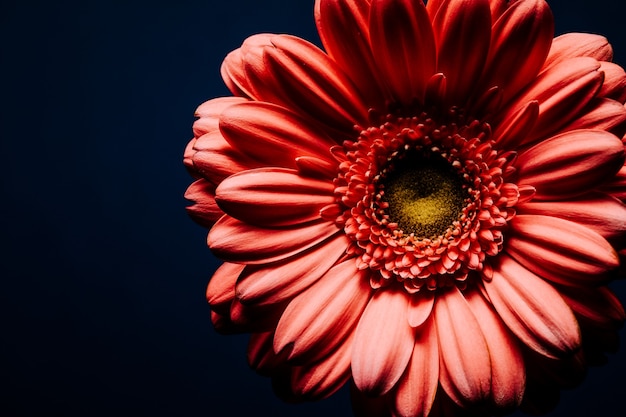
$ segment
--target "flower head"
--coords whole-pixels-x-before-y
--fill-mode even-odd
[[[185,164],[197,180],[187,190],[192,218],[210,228],[207,245],[223,262],[206,289],[217,331],[251,333],[248,358],[253,368],[272,377],[278,394],[290,400],[326,398],[350,380],[356,415],[431,416],[462,412],[500,413],[517,407],[537,413],[550,408],[560,389],[580,382],[586,366],[596,364],[616,345],[616,333],[626,317],[622,306],[606,285],[618,276],[626,231],[626,174],[622,136],[626,131],[626,72],[611,61],[612,49],[602,36],[574,33],[553,37],[553,16],[544,0],[362,0],[316,0],[315,15],[324,50],[294,36],[265,34],[252,36],[223,60],[222,75],[233,96],[213,99],[198,107],[193,138],[185,152]]]

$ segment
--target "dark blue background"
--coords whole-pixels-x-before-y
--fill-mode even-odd
[[[205,246],[205,231],[186,216],[182,195],[191,180],[182,166],[182,152],[191,135],[194,108],[206,99],[228,94],[219,77],[220,60],[249,35],[260,32],[292,33],[318,43],[312,16],[313,0],[150,1],[4,0],[0,6],[0,238],[2,246],[0,265],[0,416],[120,416],[350,416],[350,408],[346,389],[329,400],[314,404],[286,405],[273,396],[269,381],[248,369],[245,359],[246,336],[219,336],[212,330],[204,294],[207,281],[218,263]],[[623,393],[626,389],[626,351],[622,350],[604,368],[592,369],[582,387],[566,392],[552,416],[623,416]],[[624,7],[614,0],[576,1],[551,1],[557,20],[557,32],[586,31],[606,34],[615,46],[617,63],[626,64],[626,45],[622,22]],[[626,284],[618,283],[614,287],[626,301]]]

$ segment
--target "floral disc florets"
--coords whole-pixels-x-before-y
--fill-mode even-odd
[[[455,285],[463,288],[471,271],[484,271],[488,277],[487,256],[494,256],[502,250],[503,230],[515,214],[513,208],[519,197],[517,185],[505,181],[515,170],[511,165],[515,157],[513,152],[502,153],[494,149],[489,126],[476,120],[468,120],[455,108],[441,122],[424,113],[411,118],[390,114],[371,127],[361,129],[357,140],[344,142],[343,149],[334,149],[340,161],[339,174],[335,181],[335,195],[345,209],[337,221],[353,242],[348,252],[356,255],[358,268],[379,271],[370,282],[376,288],[400,280],[407,291],[413,293],[425,287],[430,290]]]

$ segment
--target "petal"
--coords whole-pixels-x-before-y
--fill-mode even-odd
[[[439,355],[438,338],[433,319],[427,321],[417,333],[414,349],[410,361],[404,374],[398,383],[393,398],[394,415],[398,417],[424,417],[428,416],[434,400],[437,389],[439,377]]]
[[[350,242],[344,234],[338,234],[325,242],[295,257],[273,264],[258,266],[251,265],[247,267],[237,283],[236,288],[237,296],[242,303],[262,305],[277,303],[289,299],[303,291],[325,274],[345,252]]]
[[[389,391],[396,383],[404,372],[411,356],[414,344],[414,332],[408,323],[407,316],[408,302],[409,298],[405,292],[401,290],[396,291],[386,288],[376,292],[368,304],[357,327],[352,358],[352,369],[354,381],[359,390],[371,396],[381,395]]]
[[[622,167],[615,176],[608,181],[600,187],[600,190],[617,198],[624,202],[626,201],[626,167]]]
[[[291,376],[291,386],[294,393],[301,398],[308,400],[318,400],[326,398],[333,394],[343,386],[350,379],[350,365],[354,333],[350,333],[347,337],[340,345],[327,356],[316,362],[294,367]]]
[[[276,229],[260,228],[237,220],[229,216],[224,216],[214,225],[208,235],[208,244],[213,253],[218,257],[227,261],[236,263],[259,264],[272,262],[281,260],[305,251],[337,233],[339,230],[335,224],[325,221],[318,221],[299,227],[295,227]]]
[[[265,81],[268,88],[273,88],[280,99],[276,104],[283,104],[286,108],[297,109],[298,113],[307,115],[314,119],[319,120],[330,126],[345,129],[350,132],[355,124],[366,125],[368,118],[367,108],[362,98],[350,80],[334,62],[316,46],[299,38],[286,35],[277,35],[271,39],[273,47],[266,47],[264,51],[264,62],[266,66]]]
[[[199,137],[211,131],[219,130],[219,116],[223,110],[231,105],[246,102],[245,99],[238,97],[219,97],[205,102],[196,109],[195,114],[199,119],[194,122],[193,127],[193,132],[195,137]]]
[[[620,102],[606,98],[596,98],[588,105],[584,112],[577,117],[568,125],[561,129],[562,132],[573,130],[586,129],[605,130],[620,136],[626,131],[625,121],[626,123],[626,108]]]
[[[268,306],[246,305],[242,304],[237,298],[231,303],[230,314],[230,319],[237,327],[240,332],[251,333],[265,332],[273,330],[276,326],[283,312],[286,307],[286,303],[277,304]]]
[[[186,191],[184,197],[194,203],[193,205],[186,207],[187,212],[196,222],[205,227],[210,228],[224,213],[217,205],[215,198],[215,185],[203,179],[199,179],[190,185]]]
[[[454,287],[452,289],[438,296],[435,304],[434,315],[439,342],[440,360],[440,383],[445,391],[457,404],[462,405],[468,402],[473,403],[489,398],[491,386],[491,365],[488,348],[482,331],[466,300],[458,288]]]
[[[626,73],[622,67],[616,64],[609,62],[600,62],[600,69],[605,75],[605,79],[599,94],[600,97],[604,97],[611,98],[621,103],[626,102]]]
[[[624,147],[618,138],[607,132],[596,130],[577,130],[558,135],[542,142],[519,154],[516,164],[518,168],[519,185],[530,185],[536,188],[535,200],[562,199],[582,194],[613,177],[624,163]]]
[[[329,56],[335,61],[354,83],[370,105],[377,106],[384,103],[381,78],[376,72],[375,60],[370,49],[368,22],[370,7],[369,0],[349,0],[345,1],[329,0],[316,0],[315,7],[315,18],[318,31],[323,45]]]
[[[241,47],[229,53],[223,61],[220,71],[223,79],[228,88],[235,96],[251,98],[258,101],[262,96],[255,87],[255,78],[249,76],[259,71],[263,71],[262,65],[257,65],[259,64],[263,46],[270,45],[270,40],[273,34],[257,34],[247,38],[243,43]]]
[[[352,408],[352,411],[355,417],[393,417],[392,413],[387,404],[387,396],[373,397],[365,394],[359,390],[353,380],[350,385],[350,396]]]
[[[433,30],[436,42],[438,54],[437,59],[437,71],[445,75],[449,102],[454,105],[463,105],[467,99],[470,92],[474,87],[475,80],[479,78],[486,60],[489,49],[491,34],[491,14],[488,0],[455,0],[442,3],[433,19]]]
[[[256,333],[251,334],[247,352],[248,365],[262,375],[269,376],[278,371],[286,368],[286,353],[276,354],[273,349],[273,332],[269,331],[268,332]]]
[[[511,334],[497,314],[491,307],[490,303],[477,291],[471,291],[466,297],[467,301],[474,316],[475,316],[485,338],[488,348],[491,364],[492,382],[491,393],[493,400],[498,407],[511,409],[518,406],[522,400],[525,388],[525,364],[516,338]]]
[[[422,102],[427,82],[435,72],[436,58],[436,49],[431,24],[423,2],[408,0],[380,0],[372,2],[369,18],[369,23],[372,51],[381,74],[388,85],[394,97],[405,104],[410,104],[415,100]]]
[[[544,70],[554,65],[575,57],[588,57],[593,58],[599,61],[611,61],[613,57],[613,50],[607,39],[603,36],[594,34],[582,33],[567,33],[554,38],[547,58],[544,64]]]
[[[626,319],[626,314],[622,305],[619,300],[611,290],[605,287],[601,287],[596,289],[563,288],[561,294],[564,299],[577,316],[591,323],[595,326],[606,330],[615,331],[620,329]]]
[[[619,258],[612,246],[601,235],[589,228],[574,222],[550,216],[536,215],[518,215],[510,223],[510,233],[507,240],[507,252],[521,264],[534,273],[544,278],[560,284],[577,286],[596,285],[600,284],[608,279],[607,272],[613,270],[619,266]]]
[[[542,0],[522,0],[512,3],[493,25],[490,50],[481,83],[483,91],[493,86],[498,86],[503,89],[505,101],[516,95],[521,89],[534,79],[542,66],[549,51],[553,36],[554,29],[553,16],[546,2]]]
[[[610,240],[618,238],[626,233],[626,206],[618,199],[602,193],[593,192],[595,193],[586,194],[575,199],[562,201],[532,201],[519,206],[519,214],[532,214],[556,217],[577,223],[593,230],[602,236],[606,239]]]
[[[324,207],[335,202],[334,187],[331,182],[300,177],[295,170],[276,168],[259,168],[232,175],[222,182],[215,191],[215,198],[220,208],[231,216],[247,223],[263,227],[283,226],[298,224],[320,219],[320,210]]]
[[[435,301],[435,297],[433,291],[420,291],[411,296],[409,305],[408,320],[411,327],[416,327],[420,326],[430,317],[433,307]]]
[[[313,126],[304,119],[282,107],[268,103],[260,102],[247,102],[236,105],[232,105],[223,111],[220,116],[220,130],[227,142],[251,159],[270,166],[296,167],[295,159],[302,155],[312,156],[328,161],[332,161],[329,149],[336,144],[324,132]]]
[[[213,310],[217,311],[221,314],[228,314],[231,304],[235,297],[235,284],[239,275],[243,270],[244,266],[225,262],[216,270],[208,284],[206,294],[207,301]]]
[[[274,339],[274,351],[279,352],[290,344],[290,352],[289,359],[299,358],[305,355],[317,358],[323,356],[340,343],[354,328],[370,298],[369,271],[358,271],[354,259],[349,259],[332,268],[314,284],[309,288],[298,295],[290,302],[279,321]]]
[[[534,142],[556,132],[564,125],[572,121],[578,114],[597,94],[602,84],[603,78],[603,73],[599,71],[600,65],[597,61],[591,58],[573,58],[554,66],[544,72],[515,100],[504,114],[502,121],[510,118],[531,101],[536,100],[539,105],[539,114],[534,127],[519,144],[525,144]]]
[[[493,280],[483,282],[487,293],[498,314],[510,330],[526,345],[533,350],[545,356],[556,358],[566,356],[577,350],[580,346],[580,332],[574,315],[557,291],[549,284],[505,254],[500,254],[498,262],[494,267]]]
[[[503,123],[499,124],[494,131],[493,135],[498,146],[503,149],[516,149],[526,138],[528,134],[534,127],[537,121],[539,114],[539,104],[537,100],[533,100],[528,102],[517,110],[517,113],[513,114],[505,119]]]

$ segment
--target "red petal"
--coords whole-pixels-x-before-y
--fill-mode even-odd
[[[219,130],[219,116],[223,110],[231,105],[246,102],[246,100],[239,97],[219,97],[203,103],[196,109],[195,116],[200,118],[194,122],[193,127],[194,136],[197,137],[201,136],[211,131]]]
[[[544,65],[544,70],[549,67],[575,57],[588,57],[593,58],[599,61],[611,61],[613,57],[613,50],[607,39],[603,36],[594,34],[582,33],[567,33],[554,38],[550,51]]]
[[[436,58],[436,49],[431,24],[423,2],[410,0],[381,0],[372,2],[369,20],[371,41],[373,54],[381,74],[388,85],[394,97],[405,104],[409,104],[416,100],[422,103],[427,82],[435,72]]]
[[[507,240],[508,244],[507,251],[521,264],[534,273],[546,279],[565,285],[597,285],[608,279],[607,272],[613,270],[619,266],[619,258],[612,246],[601,236],[593,230],[574,222],[554,217],[535,215],[518,215],[509,223],[511,230]]]
[[[466,297],[471,310],[477,320],[488,347],[491,362],[492,382],[491,394],[493,400],[498,407],[511,409],[518,406],[522,400],[525,388],[525,366],[521,351],[518,345],[517,340],[509,331],[493,309],[488,301],[484,299],[478,291],[471,291]]]
[[[243,270],[244,266],[225,262],[214,273],[207,287],[206,296],[208,302],[212,309],[222,314],[228,314],[231,304],[235,297],[235,284],[240,274]]]
[[[493,279],[483,283],[493,305],[501,318],[507,326],[522,342],[535,351],[543,355],[554,358],[568,355],[580,348],[580,332],[574,315],[557,291],[549,284],[522,266],[505,254],[499,254],[499,262],[495,265]]]
[[[298,224],[320,219],[320,209],[335,202],[334,185],[330,182],[301,177],[293,170],[277,168],[259,168],[232,175],[223,181],[216,190],[216,200],[221,209],[231,216],[247,223],[264,227],[282,226]]]
[[[352,367],[353,377],[357,387],[367,395],[376,396],[386,393],[394,386],[404,372],[412,353],[415,338],[413,329],[409,326],[407,318],[408,302],[409,298],[405,292],[401,290],[396,291],[386,288],[376,292],[368,304],[357,327],[352,358]]]
[[[344,1],[328,0],[316,0],[315,9],[315,17],[319,35],[328,55],[336,62],[355,84],[370,105],[377,107],[384,103],[382,87],[379,76],[376,72],[375,60],[370,49],[368,21],[370,9],[369,1],[363,0],[348,0]]]
[[[587,227],[593,230],[609,240],[618,238],[626,233],[626,207],[622,202],[615,198],[602,193],[591,193],[579,197],[573,200],[557,201],[532,201],[519,206],[519,213],[524,214],[532,214],[556,217],[571,221]]]
[[[561,294],[574,313],[583,319],[589,321],[596,327],[611,331],[615,331],[620,329],[626,319],[626,314],[622,305],[619,300],[611,290],[605,287],[594,289],[564,288]]]
[[[491,35],[491,14],[488,0],[460,0],[443,2],[439,8],[436,15],[433,19],[433,30],[437,46],[438,55],[437,60],[437,71],[445,75],[449,102],[454,105],[463,105],[466,101],[471,90],[475,87],[474,83],[480,76],[488,54]]]
[[[215,222],[224,214],[215,201],[215,186],[211,183],[203,179],[199,179],[190,185],[186,191],[184,197],[189,200],[194,202],[193,205],[186,207],[187,213],[197,222],[201,225],[208,228],[212,227]]]
[[[597,98],[590,103],[584,113],[580,115],[569,124],[561,129],[562,132],[573,130],[586,129],[605,130],[620,136],[626,131],[625,121],[626,123],[626,108],[619,102],[611,99],[603,98]]]
[[[440,361],[440,382],[442,387],[453,400],[460,405],[470,402],[478,402],[489,397],[491,386],[491,365],[488,348],[482,331],[465,298],[457,288],[453,287],[452,289],[438,296],[435,304],[434,315],[439,341]]]
[[[430,317],[433,307],[435,301],[435,297],[433,291],[421,291],[411,296],[409,305],[408,320],[411,327],[419,327]]]
[[[493,86],[502,87],[506,101],[517,94],[521,89],[534,79],[542,66],[547,55],[553,38],[554,26],[552,14],[546,2],[542,0],[526,0],[513,2],[493,25],[490,51],[481,84],[483,91]]]
[[[338,234],[327,241],[296,257],[277,263],[260,266],[248,266],[236,284],[237,296],[242,303],[259,305],[274,304],[289,299],[298,294],[323,276],[345,252],[350,242],[344,234]]]
[[[519,180],[519,185],[530,185],[536,188],[535,199],[543,200],[568,198],[585,193],[613,177],[624,163],[624,147],[618,138],[607,132],[596,130],[578,130],[564,133],[546,140],[519,154],[516,164],[518,168]]]
[[[247,357],[249,365],[259,373],[266,376],[270,376],[277,371],[286,368],[286,354],[276,354],[273,350],[273,332],[264,332],[262,333],[255,333],[251,334],[247,352]]]
[[[289,359],[298,358],[304,356],[319,358],[341,343],[346,336],[351,333],[360,317],[370,297],[369,271],[357,271],[355,259],[349,259],[332,268],[314,284],[294,298],[287,307],[279,321],[274,339],[274,351],[279,352],[290,344],[290,352]]]
[[[427,321],[417,334],[416,340],[411,359],[404,374],[397,384],[397,388],[394,393],[394,415],[400,417],[424,417],[428,416],[434,400],[437,389],[439,377],[439,355],[438,338],[433,319]]]
[[[621,66],[608,62],[601,62],[600,70],[605,73],[605,79],[599,94],[600,97],[604,97],[611,98],[621,103],[626,102],[626,73]]]
[[[270,38],[276,35],[270,34],[257,34],[247,38],[243,43],[241,47],[229,53],[224,60],[221,67],[221,74],[224,81],[228,88],[235,96],[246,97],[257,100],[261,99],[262,97],[255,87],[256,77],[250,77],[250,73],[254,74],[258,71],[263,71],[262,65],[252,69],[259,61],[262,54],[262,50],[263,46],[270,45]]]
[[[313,222],[304,226],[276,229],[261,228],[244,223],[228,216],[224,216],[214,225],[208,235],[208,245],[216,256],[227,261],[237,263],[260,264],[278,261],[303,252],[336,234],[339,230],[334,223],[323,221]]]

